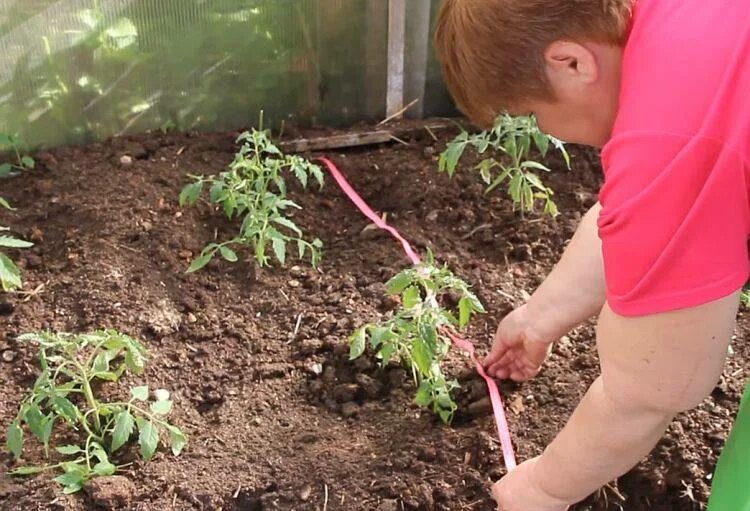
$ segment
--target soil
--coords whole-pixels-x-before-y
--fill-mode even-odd
[[[179,458],[163,450],[150,462],[130,465],[114,480],[100,482],[77,495],[68,496],[46,475],[19,479],[0,474],[0,508],[10,510],[78,510],[105,507],[140,510],[185,509],[220,510],[493,510],[488,485],[504,473],[498,442],[484,400],[485,390],[464,354],[451,353],[446,370],[462,382],[459,413],[451,428],[412,404],[414,389],[407,373],[397,367],[379,368],[371,357],[348,362],[346,340],[353,329],[388,312],[395,305],[383,295],[383,283],[406,264],[398,245],[368,225],[330,179],[322,191],[293,190],[293,198],[303,206],[294,221],[325,242],[325,258],[318,271],[301,262],[255,272],[252,262],[213,262],[198,274],[185,274],[190,259],[212,238],[229,236],[237,227],[202,203],[188,210],[178,207],[177,196],[189,173],[217,173],[233,158],[235,133],[149,135],[120,138],[82,148],[60,148],[36,155],[39,168],[7,182],[3,193],[18,210],[3,214],[0,223],[37,243],[32,249],[12,253],[23,268],[29,294],[4,295],[0,314],[0,383],[6,396],[0,403],[0,424],[7,425],[38,370],[34,348],[16,342],[17,334],[44,329],[79,332],[111,326],[143,339],[152,354],[146,374],[128,378],[120,387],[143,383],[172,390],[176,405],[171,419],[190,435],[190,445]],[[562,215],[554,219],[531,215],[522,220],[502,193],[486,195],[476,176],[464,171],[452,180],[436,172],[436,158],[455,129],[436,130],[437,143],[426,130],[415,128],[404,142],[337,151],[330,155],[364,197],[421,250],[429,247],[459,275],[471,283],[490,312],[474,321],[469,333],[485,353],[497,320],[527,297],[551,269],[585,209],[595,202],[601,176],[596,153],[574,147],[574,171],[564,170],[556,159],[549,160],[555,171],[543,178],[554,188]],[[746,341],[750,327],[747,314],[740,314],[735,346],[720,384],[699,408],[679,416],[652,454],[636,468],[578,506],[576,510],[698,510],[706,503],[713,468],[734,416],[750,358]],[[559,342],[542,374],[530,383],[502,385],[518,457],[523,460],[538,454],[561,427],[599,370],[591,325],[587,323]],[[14,466],[10,455],[2,455],[5,469]]]

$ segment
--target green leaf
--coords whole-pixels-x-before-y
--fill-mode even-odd
[[[391,331],[388,327],[376,326],[370,328],[370,343],[372,348],[376,348],[386,340],[390,337]]]
[[[424,375],[429,375],[432,362],[431,357],[431,353],[425,342],[420,339],[415,339],[412,345],[412,358],[420,372]]]
[[[63,474],[54,478],[55,481],[64,486],[63,493],[68,494],[74,493],[80,490],[86,482],[87,478],[82,470],[76,470],[74,471],[66,472]]]
[[[172,452],[175,456],[179,456],[182,451],[187,443],[188,440],[186,435],[178,428],[172,425],[166,425],[170,435],[170,444]]]
[[[281,264],[285,264],[286,256],[286,242],[283,240],[275,237],[272,241],[272,247],[276,257]]]
[[[0,165],[0,178],[6,177],[7,176],[11,174],[13,170],[13,166],[9,163],[3,163],[1,164]],[[9,208],[7,209],[11,209],[13,208]]]
[[[531,168],[548,172],[552,171],[549,168],[542,164],[535,161],[529,160],[522,162],[520,166],[524,169]]]
[[[466,326],[469,322],[473,308],[471,303],[469,299],[463,296],[459,301],[458,305],[459,311],[459,327],[462,328]]]
[[[354,332],[349,338],[350,346],[350,350],[349,359],[353,360],[359,357],[364,353],[366,345],[366,327],[361,327]]]
[[[130,392],[132,397],[136,400],[141,401],[145,401],[148,399],[149,391],[149,386],[138,386],[131,388]]]
[[[33,475],[44,471],[49,467],[39,466],[22,466],[12,470],[9,474],[16,476]]]
[[[9,451],[13,454],[16,459],[20,458],[23,447],[23,431],[18,422],[14,421],[8,427],[6,435],[6,445]]]
[[[57,412],[61,416],[71,423],[76,422],[80,413],[77,407],[70,401],[66,398],[61,396],[54,396],[50,401],[52,406]]]
[[[432,402],[431,389],[430,384],[428,380],[423,380],[420,385],[417,391],[414,401],[417,405],[423,407],[427,406]]]
[[[106,462],[100,462],[94,465],[93,469],[93,473],[100,476],[108,476],[112,475],[116,472],[117,468],[115,465],[108,461]]]
[[[28,156],[24,156],[21,158],[21,162],[23,166],[29,169],[34,169],[35,167],[35,161],[32,157]]]
[[[111,446],[111,451],[115,452],[128,441],[133,432],[134,426],[134,419],[131,413],[127,410],[123,410],[116,415],[115,424],[112,435]]]
[[[45,418],[42,414],[37,404],[31,403],[26,409],[24,415],[24,419],[32,433],[42,440],[43,434],[44,422]]]
[[[93,376],[99,379],[113,382],[118,380],[118,376],[115,372],[109,371],[101,371],[103,372],[99,372],[93,373]]]
[[[40,440],[47,446],[51,437],[51,436],[55,421],[55,416],[49,415],[44,418],[41,431]]]
[[[301,240],[297,240],[298,256],[299,259],[302,259],[304,255],[305,251],[305,245],[304,241],[300,239]]]
[[[419,334],[421,339],[424,340],[428,347],[432,350],[437,342],[437,331],[435,325],[427,322],[423,322],[419,324]]]
[[[5,292],[12,291],[22,286],[22,282],[19,269],[13,262],[13,261],[0,251],[0,284]]]
[[[445,171],[449,176],[453,176],[459,161],[465,149],[468,136],[467,132],[462,132],[457,138],[447,144],[446,149],[439,157],[439,171],[441,172]]]
[[[0,235],[0,247],[17,248],[28,248],[34,245],[32,243],[21,240],[13,237]]]
[[[144,422],[139,425],[139,438],[138,440],[141,454],[144,460],[148,461],[152,458],[156,450],[158,443],[158,431],[153,422],[149,421],[148,422]]]
[[[202,192],[204,184],[203,181],[199,181],[189,184],[184,187],[179,196],[179,203],[181,206],[188,205],[192,205],[196,203]]]
[[[392,295],[399,294],[410,285],[412,281],[412,277],[409,273],[401,272],[389,280],[386,284],[386,289],[388,294]]]
[[[379,356],[383,365],[387,365],[391,358],[391,357],[398,347],[396,343],[385,343],[378,353],[378,358]]]
[[[65,445],[56,447],[57,452],[64,455],[74,455],[84,451],[79,447],[81,446],[70,444],[72,445]]]
[[[402,294],[402,298],[403,308],[407,310],[413,308],[421,303],[421,295],[419,289],[413,285],[406,288]]]
[[[230,262],[235,262],[239,259],[238,258],[237,254],[231,249],[225,246],[221,246],[220,245],[219,250],[221,254],[224,259]]]
[[[164,415],[168,414],[171,410],[173,404],[171,400],[163,400],[161,401],[156,401],[151,404],[150,407],[151,412],[157,415]]]
[[[272,219],[272,221],[278,224],[288,228],[292,231],[299,236],[302,236],[302,231],[298,228],[294,222],[284,217],[279,216]]]
[[[7,200],[2,197],[0,197],[0,207],[2,207],[9,210],[14,210],[14,208],[9,204]],[[2,177],[1,173],[0,172],[0,177]],[[1,169],[1,165],[0,167]]]
[[[207,265],[213,257],[215,251],[211,250],[203,253],[200,256],[193,260],[191,264],[187,270],[187,273],[192,273],[197,271],[201,269]]]
[[[211,187],[209,191],[209,198],[212,203],[220,202],[224,189],[224,185],[222,181],[215,181]]]

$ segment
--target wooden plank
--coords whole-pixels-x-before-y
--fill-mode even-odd
[[[417,100],[416,104],[405,113],[407,118],[423,118],[428,55],[430,43],[430,28],[431,0],[409,0],[406,12],[407,19],[406,26],[405,61],[404,81],[405,101]]]
[[[406,0],[389,0],[388,47],[388,79],[386,105],[386,113],[389,117],[404,107],[404,69],[406,14]]]
[[[305,139],[299,139],[280,143],[280,148],[285,152],[299,152],[316,151],[374,144],[388,142],[392,140],[393,136],[392,132],[384,130],[366,132],[337,134],[328,136]]]

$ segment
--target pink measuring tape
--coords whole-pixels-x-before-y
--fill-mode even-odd
[[[477,371],[487,384],[498,434],[507,471],[511,471],[516,468],[516,461],[506,417],[500,392],[495,381],[487,375],[482,365],[476,357],[474,344],[469,341],[458,336],[456,332],[443,327],[442,332],[449,337],[455,346],[467,353],[475,364]],[[360,211],[378,227],[388,232],[400,242],[406,255],[415,266],[420,264],[421,260],[409,243],[396,229],[389,225],[381,218],[374,211],[353,188],[334,164],[328,159],[324,157],[318,158],[326,167],[344,193]]]

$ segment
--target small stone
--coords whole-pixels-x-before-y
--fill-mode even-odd
[[[299,281],[295,279],[292,279],[288,281],[288,283],[289,287],[296,288],[300,287],[300,285],[301,285]]]
[[[187,314],[186,318],[189,324],[190,323],[196,323],[197,321],[197,317],[191,312]]]
[[[314,374],[319,376],[323,371],[323,365],[320,363],[313,363],[310,367],[310,371]]]
[[[129,505],[133,498],[137,488],[131,480],[124,476],[114,475],[115,476],[98,477],[91,480],[85,487],[86,491],[94,502],[95,505],[108,509],[121,509]]]
[[[181,250],[178,254],[178,256],[182,259],[190,259],[194,256],[193,255],[192,251],[188,250]]]
[[[431,446],[421,446],[418,451],[418,459],[427,462],[431,462],[435,460],[437,456],[437,452],[435,448]]]
[[[435,148],[432,146],[426,146],[423,151],[424,156],[427,158],[431,158],[434,156],[435,152]]]
[[[132,165],[133,161],[133,158],[129,155],[122,155],[119,159],[120,164],[124,167],[128,167]]]
[[[2,359],[6,362],[13,362],[16,358],[16,353],[11,350],[7,350],[2,353]]]
[[[297,279],[306,277],[307,275],[304,269],[299,266],[295,265],[290,268],[289,272],[292,277],[297,278]]]
[[[312,487],[309,485],[307,485],[299,491],[298,496],[299,497],[301,501],[306,502],[309,498],[312,492]]]
[[[437,210],[432,210],[426,215],[425,219],[429,222],[434,222],[438,219],[439,211]]]
[[[341,412],[343,416],[348,418],[356,415],[359,411],[359,406],[357,403],[349,401],[341,405]]]

